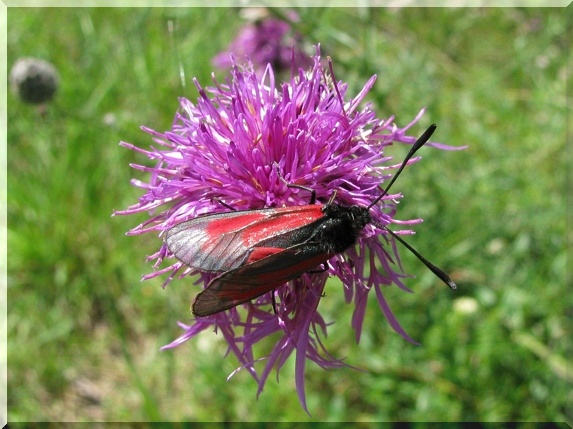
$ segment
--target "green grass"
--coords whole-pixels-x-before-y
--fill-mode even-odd
[[[470,145],[465,152],[449,152],[425,149],[422,161],[402,175],[397,186],[404,194],[400,218],[424,217],[410,241],[420,252],[452,274],[460,288],[452,293],[403,249],[404,268],[417,277],[406,281],[416,294],[389,288],[386,298],[406,330],[423,345],[413,346],[391,330],[372,299],[359,345],[349,327],[352,308],[344,305],[340,286],[333,280],[321,305],[328,320],[335,321],[325,341],[331,353],[366,371],[307,369],[307,398],[312,421],[464,421],[571,421],[572,386],[569,325],[565,324],[565,312],[572,309],[564,291],[565,265],[565,19],[564,9],[302,9],[300,27],[310,45],[320,41],[324,53],[333,57],[337,79],[349,82],[352,94],[374,73],[379,81],[368,97],[382,118],[394,113],[400,126],[408,123],[423,105],[429,108],[416,134],[432,121],[439,124],[435,139],[454,145]],[[153,236],[125,237],[125,231],[143,221],[146,216],[110,217],[113,210],[133,204],[141,193],[129,184],[130,177],[146,178],[127,166],[144,159],[117,145],[121,139],[146,148],[152,140],[138,128],[142,125],[161,131],[169,129],[180,95],[194,100],[197,96],[191,76],[208,86],[212,57],[226,46],[242,23],[237,9],[10,9],[8,16],[8,67],[20,56],[38,56],[54,62],[61,75],[60,93],[44,114],[8,94],[8,142],[9,420],[14,421],[51,420],[108,421],[172,420],[213,421],[308,421],[295,396],[293,361],[284,368],[278,383],[272,376],[257,401],[255,382],[243,371],[226,381],[237,364],[220,337],[208,332],[173,351],[160,352],[158,348],[180,335],[175,322],[190,320],[189,303],[199,289],[179,280],[162,291],[160,279],[140,283],[141,275],[152,270],[144,257],[156,251],[161,241]],[[400,160],[406,148],[396,147],[393,154]],[[466,303],[475,304],[474,311],[463,311]],[[179,68],[185,72],[185,87],[181,82]]]

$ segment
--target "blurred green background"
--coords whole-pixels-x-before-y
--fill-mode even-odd
[[[406,125],[424,105],[429,111],[411,133],[417,135],[431,122],[439,124],[434,140],[470,147],[460,153],[424,148],[422,161],[406,171],[395,189],[404,192],[399,218],[425,218],[408,241],[424,255],[451,274],[460,286],[456,293],[449,290],[403,248],[404,270],[416,276],[406,282],[415,295],[391,287],[385,296],[406,331],[422,345],[412,345],[393,332],[371,298],[361,342],[356,344],[350,325],[352,307],[344,305],[340,284],[332,280],[320,310],[332,324],[325,342],[332,354],[365,371],[347,368],[327,371],[308,364],[305,381],[310,417],[300,408],[294,385],[293,359],[281,372],[278,383],[273,375],[257,400],[255,383],[244,370],[226,382],[226,378],[238,365],[220,337],[208,331],[173,351],[158,351],[181,333],[175,322],[190,320],[189,304],[199,289],[188,280],[173,282],[163,291],[160,279],[140,283],[141,274],[152,271],[144,259],[161,245],[157,236],[126,237],[124,232],[146,219],[145,215],[111,218],[112,211],[135,203],[141,192],[128,184],[131,177],[146,179],[128,164],[146,162],[139,154],[117,146],[120,139],[147,148],[152,140],[138,128],[142,125],[161,131],[169,129],[181,95],[195,101],[194,75],[204,85],[210,84],[211,58],[225,48],[245,22],[238,9],[9,8],[8,16],[8,67],[20,56],[35,56],[54,62],[62,79],[55,101],[43,110],[8,95],[9,287],[9,420],[14,421],[185,421],[468,421],[571,421],[572,387],[570,332],[565,316],[572,306],[565,294],[565,89],[567,52],[564,9],[300,9],[298,29],[308,46],[321,42],[323,54],[332,56],[337,78],[350,83],[349,95],[357,92],[373,73],[379,78],[369,97],[381,119],[395,113],[398,125]],[[397,146],[388,153],[401,160],[407,148]]]

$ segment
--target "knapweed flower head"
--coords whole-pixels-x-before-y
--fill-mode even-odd
[[[269,15],[263,12],[262,16],[244,25],[235,39],[231,42],[226,50],[216,55],[213,59],[213,64],[219,68],[226,69],[233,66],[232,56],[239,62],[250,61],[260,77],[265,70],[267,65],[271,64],[274,73],[290,70],[292,66],[306,68],[312,65],[309,55],[305,53],[302,47],[302,37],[293,30],[290,22]],[[298,21],[298,15],[292,12],[287,14],[288,18],[293,22]]]
[[[406,134],[423,114],[423,110],[408,124],[401,128],[394,124],[394,116],[379,120],[369,104],[361,107],[361,103],[377,79],[374,75],[354,98],[346,94],[348,85],[334,78],[331,63],[321,64],[318,48],[310,70],[294,69],[289,81],[276,83],[273,66],[268,65],[262,77],[258,77],[250,63],[245,66],[233,65],[230,78],[224,84],[214,80],[214,86],[204,88],[195,80],[199,95],[195,104],[183,97],[171,129],[162,133],[143,127],[154,139],[156,145],[147,150],[122,142],[124,146],[142,153],[154,162],[154,166],[132,165],[136,169],[151,173],[148,182],[132,181],[145,192],[137,204],[115,214],[152,213],[151,218],[130,231],[128,235],[151,233],[162,235],[173,226],[202,215],[230,211],[229,207],[239,210],[308,205],[310,194],[303,187],[315,190],[318,203],[325,204],[334,196],[335,203],[366,207],[383,192],[381,184],[389,179],[400,164],[386,154],[384,150],[395,142],[411,144],[417,139]],[[179,323],[185,333],[164,348],[177,347],[208,328],[220,332],[241,364],[240,368],[248,371],[258,383],[260,393],[273,368],[278,372],[292,354],[296,355],[296,384],[300,402],[306,411],[304,379],[306,361],[310,360],[325,368],[345,365],[326,351],[321,337],[326,337],[329,322],[320,314],[319,307],[329,276],[336,276],[343,282],[342,293],[347,303],[353,306],[352,327],[358,342],[360,338],[368,295],[373,292],[390,326],[406,339],[412,342],[392,313],[384,297],[383,287],[394,284],[406,291],[394,238],[379,226],[406,227],[397,233],[412,234],[408,227],[421,221],[396,219],[396,203],[402,195],[392,191],[370,210],[372,221],[360,233],[356,245],[330,259],[324,265],[240,306],[205,317],[196,317],[190,325]],[[194,269],[175,259],[164,243],[149,259],[155,261],[155,271],[143,278],[166,276],[165,285],[177,278],[178,283],[207,285],[217,274]],[[267,356],[256,356],[253,346],[271,336],[278,339]],[[446,150],[450,147],[437,143],[428,143]],[[200,292],[191,287],[190,294]]]
[[[9,78],[12,91],[19,96],[22,101],[32,104],[39,104],[46,103],[52,100],[59,86],[59,75],[54,65],[44,60],[31,57],[25,57],[17,60],[11,70]]]

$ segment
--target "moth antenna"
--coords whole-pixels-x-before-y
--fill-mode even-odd
[[[402,244],[422,262],[429,269],[439,278],[445,283],[453,290],[457,289],[456,283],[441,269],[433,264],[424,257],[404,240],[397,234],[386,227],[384,225],[382,228],[392,235],[396,239]]]
[[[387,195],[389,190],[401,173],[405,167],[407,163],[418,150],[429,140],[431,136],[437,128],[436,124],[431,124],[428,128],[415,142],[406,156],[400,167],[393,177],[390,182],[386,188],[367,208],[368,209],[372,208],[376,204],[386,195]]]
[[[415,142],[406,156],[400,167],[385,189],[368,207],[368,210],[377,203],[386,195],[387,195],[389,190],[414,154],[428,141],[436,129],[436,124],[432,124],[428,128]],[[453,290],[457,289],[456,283],[440,268],[436,266],[429,261],[397,234],[386,227],[382,225],[377,225],[386,231],[396,239],[421,261],[430,270]]]

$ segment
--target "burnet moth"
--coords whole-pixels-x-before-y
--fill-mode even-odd
[[[453,290],[456,285],[444,271],[431,263],[400,237],[385,226],[372,221],[369,210],[385,196],[414,153],[427,142],[437,127],[434,123],[416,140],[396,173],[383,192],[366,207],[355,205],[346,206],[334,203],[332,198],[324,205],[315,204],[316,192],[310,188],[311,197],[308,205],[225,212],[201,216],[178,224],[166,231],[165,242],[169,250],[181,262],[200,271],[219,273],[196,298],[192,306],[193,315],[201,317],[211,315],[234,307],[251,300],[275,289],[283,284],[319,267],[335,255],[344,251],[356,243],[357,238],[363,228],[371,223],[392,236],[401,243]],[[308,188],[291,185],[303,189]]]

